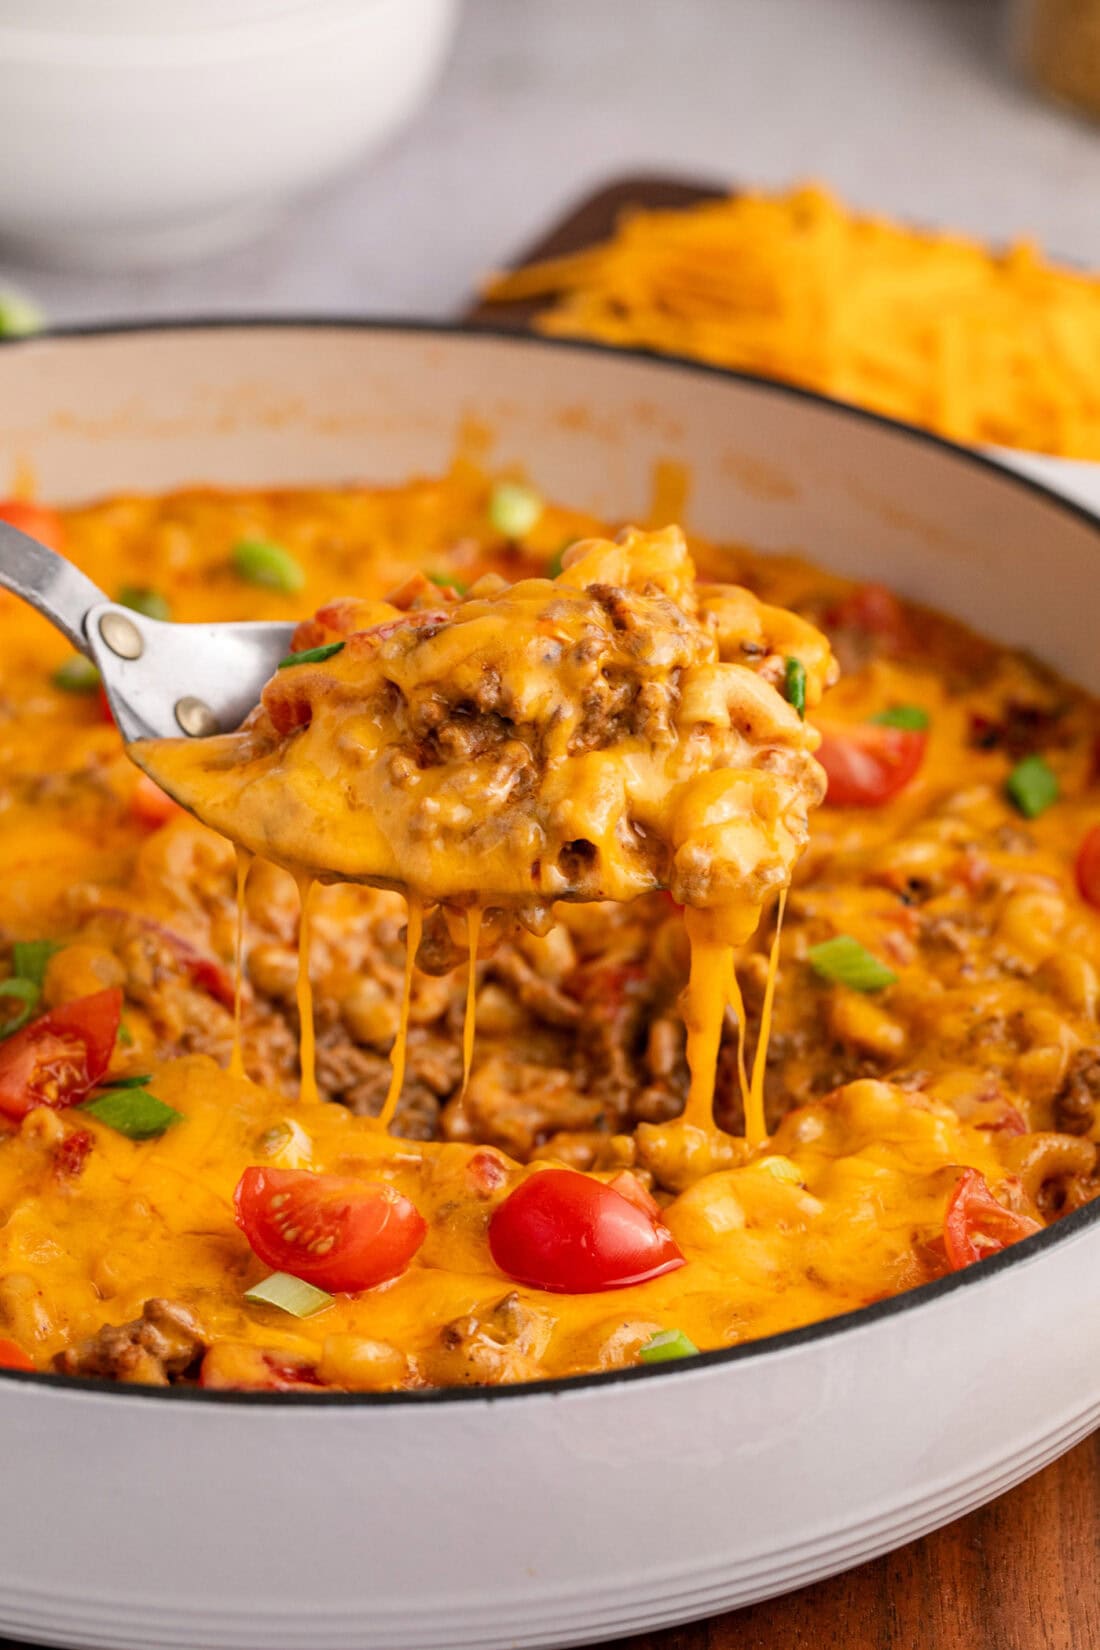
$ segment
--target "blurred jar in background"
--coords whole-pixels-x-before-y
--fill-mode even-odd
[[[1100,0],[1021,0],[1017,12],[1015,31],[1018,54],[1029,75],[1042,90],[1059,101],[1100,119]]]

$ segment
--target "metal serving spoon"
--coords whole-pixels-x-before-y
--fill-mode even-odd
[[[115,721],[125,741],[158,737],[202,737],[235,729],[259,701],[261,689],[290,648],[295,624],[258,622],[180,624],[155,620],[115,603],[69,561],[7,523],[0,521],[0,585],[30,603],[99,669]]]

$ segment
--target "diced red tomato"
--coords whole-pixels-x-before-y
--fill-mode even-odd
[[[236,1219],[256,1255],[270,1266],[332,1292],[356,1292],[374,1287],[403,1273],[424,1240],[428,1226],[413,1203],[389,1184],[313,1172],[249,1167],[242,1176],[235,1191]]]
[[[994,1196],[983,1176],[976,1170],[965,1168],[962,1173],[948,1203],[944,1227],[944,1241],[949,1268],[957,1270],[995,1254],[1012,1244],[1043,1229],[1040,1222],[1028,1216],[1006,1209]]]
[[[323,674],[316,665],[300,665],[280,671],[266,683],[261,693],[261,701],[279,737],[285,737],[295,730],[308,726],[312,718],[314,699],[319,690],[317,685]]]
[[[347,644],[350,656],[367,655],[376,647],[387,641],[400,631],[430,629],[446,623],[450,616],[445,610],[434,609],[405,613],[401,617],[386,620],[350,636]],[[447,599],[437,590],[436,595],[439,600]]]
[[[36,1106],[67,1107],[82,1101],[106,1072],[117,1037],[122,1011],[122,992],[117,988],[110,988],[61,1005],[22,1029],[0,1045],[0,1114],[19,1119]]]
[[[235,989],[233,976],[223,965],[197,952],[184,951],[181,955],[182,964],[193,985],[205,992],[224,1007],[231,1010],[235,1007]]]
[[[889,651],[899,652],[910,642],[910,631],[904,608],[898,597],[887,587],[870,581],[857,587],[848,596],[825,613],[822,620],[827,631],[860,630],[882,639]]]
[[[56,551],[61,551],[64,539],[64,529],[62,520],[58,512],[48,507],[28,501],[16,499],[0,500],[0,519]]]
[[[140,774],[130,797],[130,812],[136,822],[153,831],[184,812],[180,805],[145,774]]]
[[[563,1293],[595,1292],[643,1283],[684,1265],[684,1258],[667,1228],[648,1210],[612,1186],[570,1169],[550,1169],[529,1175],[496,1210],[489,1224],[489,1246],[496,1265],[512,1279],[536,1288]]]
[[[233,1009],[235,1005],[235,988],[233,975],[223,964],[201,952],[187,940],[173,930],[150,919],[143,919],[143,926],[162,936],[177,957],[181,967],[193,986],[205,992],[227,1009]]]
[[[233,1009],[235,1000],[234,978],[227,967],[197,949],[195,945],[171,928],[151,918],[118,907],[98,906],[99,917],[121,941],[128,938],[134,927],[153,936],[173,953],[181,970],[193,985],[207,993],[226,1008]]]
[[[992,1120],[975,1122],[978,1129],[991,1133],[1000,1133],[1016,1137],[1028,1133],[1028,1126],[1020,1111],[1010,1102],[1002,1100],[997,1114]]]
[[[1083,900],[1100,911],[1100,823],[1087,832],[1082,842],[1077,856],[1075,869],[1077,885]]]
[[[277,1391],[315,1391],[323,1385],[313,1364],[296,1353],[275,1349],[263,1349],[243,1343],[217,1343],[206,1352],[199,1372],[199,1386],[213,1390]]]
[[[51,1154],[54,1174],[61,1181],[77,1178],[82,1172],[88,1156],[93,1148],[94,1138],[88,1129],[78,1128],[70,1131],[54,1147]]]
[[[472,1188],[478,1196],[487,1197],[504,1185],[508,1177],[508,1171],[500,1156],[491,1151],[482,1150],[474,1153],[466,1164],[466,1177]]]
[[[314,616],[299,623],[292,637],[291,652],[306,651],[347,637],[363,629],[377,610],[377,603],[361,598],[348,596],[334,599],[317,610]]]
[[[24,1351],[13,1340],[0,1338],[0,1368],[25,1371],[33,1371],[35,1367],[34,1363]]]
[[[914,777],[922,763],[927,745],[927,732],[895,728],[874,724],[863,724],[824,733],[816,757],[825,769],[828,780],[826,802],[832,806],[855,807],[876,807],[897,795]]]

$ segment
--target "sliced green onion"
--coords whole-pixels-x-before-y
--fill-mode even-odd
[[[533,529],[543,513],[543,500],[533,489],[521,483],[504,481],[494,484],[488,503],[488,518],[494,529],[505,538],[512,540],[522,539]]]
[[[0,294],[0,337],[9,338],[27,336],[42,330],[45,324],[44,313],[33,301],[11,291]]]
[[[12,950],[12,969],[15,976],[32,982],[39,987],[43,985],[47,966],[51,958],[61,947],[51,940],[35,940],[14,943]]]
[[[146,1073],[126,1076],[120,1076],[104,1078],[96,1086],[100,1089],[119,1091],[140,1088],[152,1080],[152,1074]]]
[[[333,1295],[287,1273],[274,1273],[244,1292],[244,1298],[247,1302],[273,1306],[297,1318],[309,1317],[333,1303]]]
[[[1021,759],[1011,771],[1006,782],[1006,790],[1009,797],[1019,810],[1028,818],[1035,818],[1057,801],[1060,795],[1060,788],[1056,776],[1042,757],[1034,754]]]
[[[910,704],[896,704],[878,713],[870,719],[873,724],[895,728],[907,731],[923,731],[928,728],[930,721],[929,714],[921,707]]]
[[[342,651],[347,644],[343,641],[323,644],[314,648],[290,654],[280,660],[277,668],[281,670],[303,664],[318,663],[333,657]]]
[[[89,1113],[102,1123],[130,1139],[145,1140],[160,1136],[172,1125],[182,1120],[183,1115],[142,1088],[116,1088],[83,1104],[80,1109]]]
[[[150,618],[167,622],[171,619],[171,608],[165,596],[153,587],[125,586],[119,593],[117,600],[121,604]]]
[[[696,1355],[700,1349],[678,1328],[656,1332],[640,1350],[639,1357],[643,1363],[653,1364],[671,1361]]]
[[[90,693],[95,691],[100,682],[100,674],[94,663],[82,655],[77,654],[62,663],[53,673],[51,679],[53,685],[63,691],[73,693]]]
[[[31,1020],[40,1000],[41,992],[39,985],[32,980],[15,977],[0,981],[0,997],[12,997],[22,1002],[24,1006],[22,1011],[12,1019],[8,1020],[0,1029],[0,1041],[4,1040],[22,1028]]]
[[[127,1024],[123,1021],[119,1026],[117,1037],[118,1042],[123,1046],[128,1047],[133,1046],[134,1040],[133,1033]]]
[[[305,582],[305,574],[300,564],[280,544],[257,538],[247,538],[237,542],[231,553],[232,564],[238,575],[249,583],[286,594],[292,594],[302,589]]]
[[[813,970],[826,980],[844,985],[861,992],[879,991],[895,983],[897,978],[894,972],[851,936],[841,935],[810,948],[806,956]]]
[[[466,583],[454,576],[445,572],[433,572],[427,574],[428,580],[438,587],[454,589],[460,595],[466,595],[468,587]]]
[[[796,657],[787,657],[785,664],[785,677],[786,697],[801,719],[805,719],[806,701],[806,672],[804,664]]]

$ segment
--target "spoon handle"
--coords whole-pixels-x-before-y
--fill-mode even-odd
[[[23,599],[38,610],[84,655],[92,657],[83,621],[90,610],[108,599],[96,585],[67,560],[9,524],[0,521],[0,585]]]

